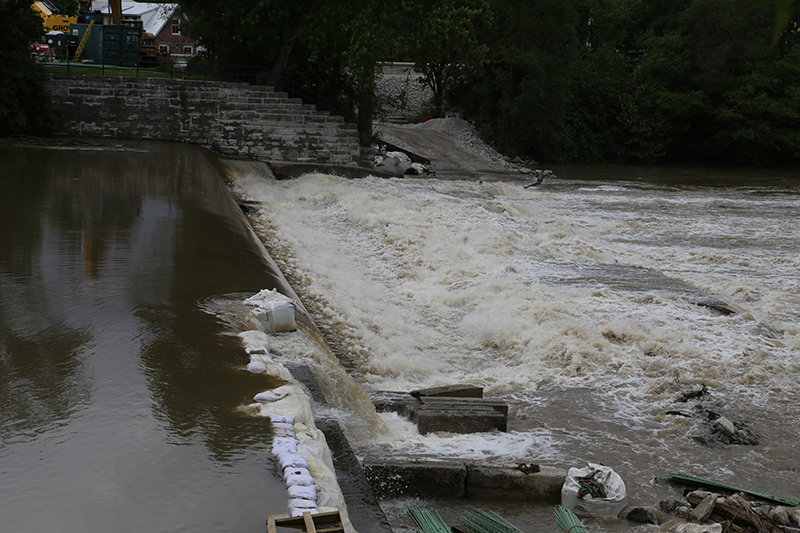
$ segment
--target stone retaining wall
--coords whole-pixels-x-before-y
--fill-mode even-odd
[[[354,166],[360,163],[361,155],[356,124],[345,123],[344,119],[292,98],[267,86],[252,86],[242,83],[214,82],[150,78],[106,77],[78,75],[51,74],[48,85],[56,107],[62,111],[64,120],[55,133],[60,135],[184,141],[204,146],[222,155],[245,156],[261,160],[304,162]]]

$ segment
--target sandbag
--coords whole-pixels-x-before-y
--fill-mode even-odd
[[[621,477],[609,467],[588,462],[586,467],[580,468],[573,467],[569,469],[561,493],[561,503],[564,508],[572,511],[576,514],[600,518],[616,518],[621,511],[627,506],[627,497],[625,485]],[[580,478],[591,476],[605,488],[606,497],[594,497],[581,487]]]

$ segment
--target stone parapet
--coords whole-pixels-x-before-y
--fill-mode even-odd
[[[48,85],[55,104],[62,114],[62,122],[55,130],[56,135],[83,136],[184,141],[203,146],[224,155],[266,160],[290,161],[355,166],[360,163],[361,151],[356,127],[335,116],[271,88],[232,82],[205,82],[193,80],[50,74]]]

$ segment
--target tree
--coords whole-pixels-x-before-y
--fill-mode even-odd
[[[0,137],[7,137],[14,134],[44,134],[49,132],[56,117],[51,102],[51,97],[45,86],[46,76],[41,66],[35,63],[26,47],[44,34],[42,18],[33,11],[29,0],[3,0],[0,4]]]
[[[402,13],[406,21],[403,31],[399,35],[401,53],[413,58],[416,71],[422,74],[422,80],[432,91],[434,107],[441,110],[444,103],[444,96],[451,80],[458,71],[459,65],[466,61],[480,56],[483,51],[479,35],[487,30],[492,16],[488,0],[405,0],[402,4]]]

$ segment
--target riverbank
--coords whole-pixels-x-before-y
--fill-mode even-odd
[[[538,167],[536,162],[502,155],[482,140],[472,126],[465,120],[458,118],[438,118],[415,124],[376,124],[373,129],[379,139],[405,149],[430,160],[431,169],[439,179],[477,179],[488,180],[513,178],[516,174],[521,179],[530,179],[529,174]]]

